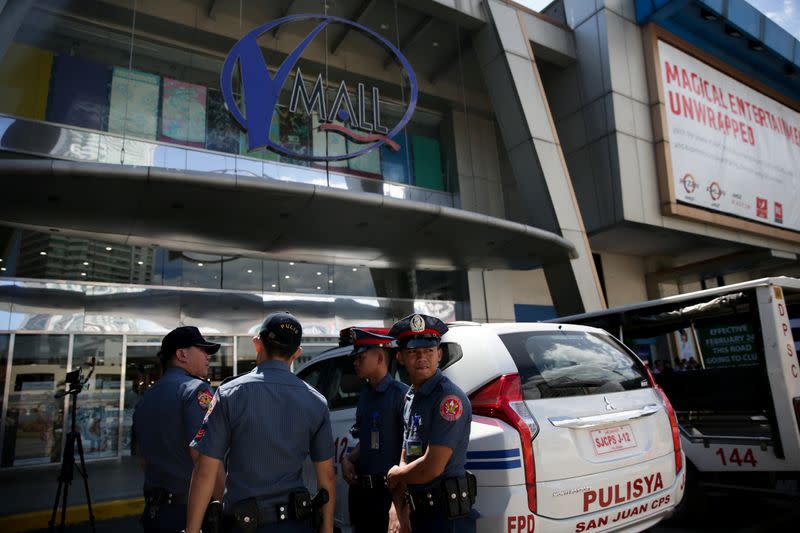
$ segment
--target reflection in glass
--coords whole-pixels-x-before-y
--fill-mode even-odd
[[[0,413],[2,413],[4,403],[6,384],[6,374],[9,346],[10,338],[10,334],[0,335]],[[2,442],[0,442],[0,451],[2,448]]]
[[[94,358],[95,370],[85,389],[77,398],[77,425],[80,432],[86,459],[116,456],[118,449],[120,382],[122,366],[122,336],[74,335],[72,369],[83,366],[84,374],[89,370],[88,366]]]
[[[64,413],[64,399],[54,399],[54,394],[64,386],[68,354],[68,335],[24,335],[16,334],[13,361],[9,382],[10,391],[2,459],[2,466],[15,466],[59,462]]]
[[[158,346],[132,346],[128,344],[127,350],[124,398],[122,435],[121,455],[131,455],[132,451],[136,449],[134,438],[131,431],[133,414],[136,405],[147,389],[151,387],[160,377],[162,373],[162,367],[157,356]]]
[[[221,381],[233,375],[234,350],[233,349],[233,337],[213,336],[205,336],[206,340],[209,342],[222,344],[219,350],[216,354],[210,356],[208,378],[211,382],[212,387],[217,388]]]
[[[240,336],[236,338],[237,346],[237,357],[236,374],[240,375],[249,371],[255,368],[256,352],[252,340],[252,336]]]

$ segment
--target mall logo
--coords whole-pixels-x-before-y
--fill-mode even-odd
[[[385,144],[396,152],[401,147],[391,139],[410,121],[416,105],[418,89],[415,75],[407,59],[390,41],[366,27],[343,18],[318,14],[304,14],[284,17],[261,25],[250,32],[234,45],[224,62],[220,77],[221,91],[228,110],[247,134],[249,151],[265,147],[290,157],[314,161],[335,161],[356,157]],[[363,33],[388,50],[399,62],[406,73],[409,83],[409,101],[403,117],[390,129],[382,121],[379,88],[357,83],[355,87],[349,87],[343,79],[331,100],[327,100],[329,94],[321,72],[312,86],[307,85],[297,64],[303,53],[313,40],[327,27],[332,24],[349,26]],[[319,118],[319,130],[341,135],[360,146],[356,151],[335,155],[312,155],[301,153],[270,138],[273,116],[282,88],[292,74],[294,75],[288,113],[302,113],[309,119],[314,111]],[[309,20],[320,21],[313,29],[282,62],[273,76],[269,71],[257,40],[262,35],[284,24]],[[238,104],[233,91],[233,80],[237,64],[240,70],[242,105]],[[371,113],[367,112],[367,102],[371,103]]]

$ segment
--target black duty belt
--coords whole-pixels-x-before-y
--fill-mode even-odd
[[[445,511],[450,519],[468,515],[477,495],[477,488],[475,476],[469,472],[465,476],[443,479],[440,486],[420,491],[410,491],[406,493],[406,499],[412,512],[419,514],[440,511]]]
[[[257,498],[251,498],[237,502],[231,508],[232,513],[225,516],[227,522],[235,521],[241,529],[255,528],[261,525],[278,523],[290,520],[301,520],[310,518],[313,512],[312,500],[308,491],[298,491],[290,494],[288,501],[274,503],[261,506]]]
[[[187,495],[168,491],[168,490],[160,488],[144,489],[145,504],[153,506],[179,505],[187,503]]]
[[[358,477],[358,481],[359,485],[363,488],[372,489],[383,489],[387,488],[386,475],[381,475],[359,474]]]

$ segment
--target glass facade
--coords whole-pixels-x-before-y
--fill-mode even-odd
[[[463,271],[416,271],[264,260],[252,257],[215,255],[186,251],[177,251],[155,246],[132,246],[63,235],[58,233],[45,233],[0,226],[0,277],[86,281],[180,287],[310,294],[341,295],[466,301],[467,283]]]
[[[278,89],[274,108],[266,119],[268,140],[282,149],[253,147],[231,113],[231,104],[247,117],[248,100],[240,61],[229,81],[233,101],[226,102],[219,83],[223,62],[233,45],[254,28],[289,12],[290,1],[215,3],[216,16],[210,20],[208,2],[167,3],[109,2],[100,9],[92,1],[31,1],[21,22],[0,18],[0,28],[13,34],[12,42],[0,51],[0,157],[36,157],[185,171],[215,172],[253,178],[309,184],[452,207],[460,205],[456,142],[472,144],[456,126],[455,113],[489,113],[475,54],[454,23],[430,17],[397,0],[381,0],[357,19],[364,29],[333,23],[317,36]],[[196,325],[222,349],[211,358],[209,379],[214,387],[227,377],[252,370],[256,360],[251,338],[266,314],[287,309],[299,318],[305,332],[301,364],[338,343],[338,330],[352,325],[385,326],[412,312],[429,313],[448,321],[470,318],[466,271],[439,272],[333,264],[269,260],[255,252],[227,256],[133,239],[113,243],[81,236],[62,228],[43,231],[0,225],[0,467],[58,463],[69,422],[69,400],[53,396],[63,389],[66,373],[94,361],[95,371],[77,398],[77,424],[88,460],[129,456],[136,449],[131,417],[138,401],[163,373],[156,355],[163,335],[180,324]],[[271,78],[318,21],[297,20],[258,36],[258,43]],[[411,100],[411,77],[391,51],[367,32],[372,32],[401,49],[410,61],[419,84],[416,109],[405,127],[399,127]],[[314,0],[303,4],[303,11],[351,19],[357,3]],[[349,159],[329,160],[369,145],[358,137],[385,133],[391,142]],[[477,174],[473,162],[461,172]],[[226,216],[223,208],[207,216]]]
[[[331,23],[311,45],[279,89],[269,123],[268,139],[282,150],[250,146],[248,138],[236,122],[221,92],[220,75],[225,57],[235,42],[251,29],[283,14],[278,1],[274,9],[248,2],[213,28],[197,22],[201,5],[171,11],[157,6],[121,6],[93,12],[88,2],[62,1],[57,10],[44,1],[33,2],[14,40],[0,60],[0,135],[3,149],[84,161],[235,173],[342,188],[371,189],[358,181],[368,179],[448,193],[458,192],[451,113],[454,104],[461,108],[464,91],[452,91],[449,83],[427,83],[440,73],[416,72],[421,85],[429,88],[420,94],[411,120],[394,134],[390,143],[350,159],[334,161],[307,161],[299,157],[332,157],[361,150],[366,134],[394,131],[404,116],[411,98],[409,76],[386,46],[357,27]],[[258,38],[267,68],[274,74],[292,47],[312,31],[318,20],[291,21]],[[408,14],[390,1],[363,25],[392,44],[414,28]],[[455,26],[441,21],[431,45],[452,56],[447,68],[460,61],[461,44]],[[247,117],[246,103],[239,63],[228,83],[237,109]],[[349,18],[348,6],[318,1],[305,6],[306,11]],[[452,194],[411,193],[402,196],[453,206]],[[405,50],[414,66],[431,67],[421,50]],[[62,129],[36,129],[40,123],[59,125]],[[397,187],[372,190],[395,196]],[[470,78],[459,71],[456,79]],[[359,59],[348,57],[357,51]]]

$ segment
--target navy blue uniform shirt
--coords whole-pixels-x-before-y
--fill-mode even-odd
[[[329,411],[324,396],[293,374],[285,362],[269,360],[258,365],[251,371],[219,387],[200,430],[190,445],[202,454],[223,461],[227,453],[227,478],[223,506],[227,511],[233,503],[255,496],[261,505],[285,502],[290,492],[303,488],[302,465],[308,455],[315,463],[331,459],[334,453]]]
[[[408,485],[410,491],[420,490],[439,486],[442,479],[465,475],[466,454],[468,445],[472,419],[471,404],[462,390],[453,383],[437,369],[436,373],[417,390],[412,387],[405,396],[404,411],[404,440],[403,445],[406,451],[406,462],[409,463],[423,455],[428,445],[441,445],[451,448],[453,452],[441,475],[426,485]],[[414,432],[419,440],[419,449],[415,451]],[[419,423],[414,427],[415,417]]]
[[[404,399],[409,387],[387,373],[375,388],[367,384],[361,392],[357,406],[356,423],[358,430],[360,455],[358,465],[358,474],[385,475],[391,467],[399,463],[403,439],[403,415]]]
[[[212,398],[212,390],[208,383],[180,368],[168,367],[164,374],[144,395],[136,406],[133,418],[133,428],[138,441],[139,453],[146,461],[144,489],[160,488],[178,494],[188,494],[193,467],[189,445],[201,425]]]

